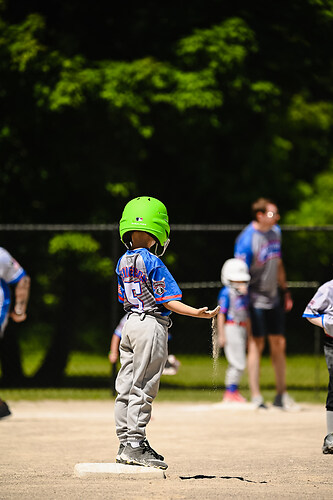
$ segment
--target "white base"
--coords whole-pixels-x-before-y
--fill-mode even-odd
[[[85,477],[93,475],[111,475],[126,478],[135,478],[139,477],[149,479],[158,478],[166,478],[164,470],[151,467],[135,466],[116,463],[77,463],[74,468],[74,475],[78,477]]]

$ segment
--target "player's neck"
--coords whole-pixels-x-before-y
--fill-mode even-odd
[[[271,226],[267,226],[266,224],[261,223],[257,221],[253,221],[253,226],[255,230],[262,232],[268,232],[271,228]]]
[[[132,244],[132,245],[131,249],[135,250],[141,248],[145,248],[149,250],[155,243],[155,241],[150,234],[146,233],[147,232],[134,231],[131,236]]]

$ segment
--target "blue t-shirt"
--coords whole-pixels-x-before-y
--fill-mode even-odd
[[[156,256],[151,253],[148,249],[142,248],[134,250],[129,250],[119,259],[116,270],[118,278],[118,298],[120,302],[124,304],[124,308],[126,312],[153,312],[165,316],[172,313],[164,307],[162,303],[182,299],[182,293],[178,285],[162,261]]]

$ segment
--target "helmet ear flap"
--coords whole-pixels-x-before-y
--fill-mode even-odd
[[[156,241],[155,251],[155,255],[158,257],[159,257],[163,256],[170,242],[170,239],[168,238],[162,247],[158,241]],[[161,246],[162,250],[162,252],[157,254],[159,246]]]

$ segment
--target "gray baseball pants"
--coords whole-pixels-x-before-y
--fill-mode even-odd
[[[160,382],[160,378],[166,362],[168,353],[167,343],[168,339],[168,328],[162,324],[154,317],[148,315],[144,317],[137,314],[131,314],[127,320],[122,331],[122,336],[120,344],[120,360],[121,366],[116,381],[116,390],[118,394],[115,403],[115,415],[116,433],[121,443],[140,441],[145,438],[147,425],[150,421],[153,401],[157,395]]]
[[[225,376],[225,386],[234,385],[239,385],[239,383],[246,366],[246,351],[247,331],[245,327],[235,324],[225,324],[225,333],[226,339],[224,349],[225,355],[228,362],[228,365]]]

